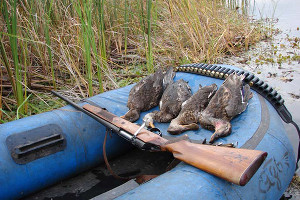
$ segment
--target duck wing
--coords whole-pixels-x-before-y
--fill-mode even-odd
[[[217,91],[216,93],[212,98],[208,105],[204,111],[205,114],[214,118],[225,119],[229,118],[228,117],[226,110],[226,108],[228,105],[232,96],[232,94],[230,90],[224,85],[221,85],[221,86]]]
[[[155,73],[148,76],[144,78],[133,87],[130,91],[127,104],[127,107],[131,109],[134,108],[141,111],[145,111],[150,109],[158,105],[158,104],[163,92],[163,79],[164,75],[160,69]]]
[[[163,90],[165,90],[170,83],[171,85],[174,81],[173,80],[175,76],[175,72],[174,72],[172,67],[170,67],[166,72],[164,75],[163,82]]]
[[[226,79],[223,84],[223,86],[227,88],[230,93],[231,94],[226,107],[225,108],[227,114],[228,120],[230,120],[241,113],[246,109],[249,100],[252,96],[249,85],[243,85],[243,81],[245,77],[242,75],[240,76],[235,73],[229,75]]]
[[[179,80],[168,85],[162,96],[161,100],[160,101],[160,110],[159,112],[155,114],[154,119],[155,121],[162,122],[168,122],[170,121],[178,115],[181,109],[181,106],[183,102],[184,102],[192,96],[191,89],[187,82],[182,79]]]
[[[253,95],[251,91],[250,92],[250,87],[249,85],[245,85],[240,88],[236,88],[236,89],[232,91],[232,97],[228,103],[228,104],[225,109],[229,118],[231,119],[245,111],[247,107],[248,103],[248,102],[252,97]]]
[[[168,132],[172,134],[178,134],[188,130],[196,130],[200,127],[197,124],[201,111],[203,111],[206,107],[211,99],[214,95],[217,89],[217,85],[215,84],[211,84],[213,85],[202,87],[200,84],[199,90],[194,94],[187,100],[182,104],[182,108],[179,114],[176,118],[172,120],[169,127],[168,128]]]

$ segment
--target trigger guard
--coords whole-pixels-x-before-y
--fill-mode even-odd
[[[148,130],[160,136],[161,137],[162,137],[162,133],[161,133],[160,129],[155,127],[156,128],[151,128]]]

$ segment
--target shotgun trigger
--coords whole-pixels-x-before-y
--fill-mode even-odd
[[[134,144],[134,140],[135,141],[137,136],[144,127],[146,126],[147,122],[148,121],[143,120],[143,122],[141,126],[136,131],[133,135],[131,139]],[[160,129],[159,129],[155,127],[156,128],[151,128],[150,131],[154,133],[155,133],[161,137],[162,137],[162,133],[161,133]]]
[[[156,127],[154,128],[147,129],[150,131],[160,136],[161,137],[162,137],[162,133],[159,128]]]

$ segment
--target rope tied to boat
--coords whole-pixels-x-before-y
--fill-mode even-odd
[[[110,130],[106,129],[106,131],[103,144],[103,155],[104,161],[108,170],[114,178],[123,180],[127,180],[127,181],[134,178],[136,177],[124,177],[117,175],[111,167],[108,161],[106,152],[106,148],[107,136],[109,132],[110,134]]]
[[[116,173],[115,172],[110,165],[107,157],[106,150],[106,145],[108,132],[112,138],[110,133],[112,132],[108,129],[106,129],[106,131],[103,144],[103,155],[104,161],[108,170],[114,178],[122,180],[128,181],[132,179],[136,179],[135,180],[138,184],[142,184],[160,175],[138,175],[130,176],[126,177],[120,176]]]
[[[108,170],[113,177],[117,179],[128,181],[132,179],[136,179],[135,180],[138,184],[142,184],[160,175],[161,174],[155,175],[144,175],[146,174],[131,176],[126,177],[120,176],[114,171],[109,163],[106,152],[106,148],[107,136],[109,133],[111,138],[112,137],[111,132],[111,130],[107,128],[105,134],[102,149],[103,147],[103,156],[105,164]],[[174,159],[166,168],[166,172],[172,169],[180,163],[181,161],[177,160],[179,159]],[[184,136],[179,138],[171,140],[170,142],[176,142],[182,140],[187,139],[187,136]],[[154,132],[156,132],[161,136],[162,135],[159,129],[158,128],[154,128],[150,130]]]

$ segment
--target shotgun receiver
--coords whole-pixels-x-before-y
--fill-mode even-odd
[[[82,107],[74,103],[56,92],[52,91],[52,93],[64,100],[77,109],[83,112],[124,138],[130,141],[136,146],[144,150],[157,151],[168,151],[172,153],[174,157],[184,162],[211,174],[238,185],[243,186],[249,181],[261,165],[267,156],[267,152],[257,150],[241,149],[215,146],[192,143],[186,140],[168,140],[152,132],[147,130],[136,124],[130,122],[113,114],[102,108],[88,104],[86,104]]]

